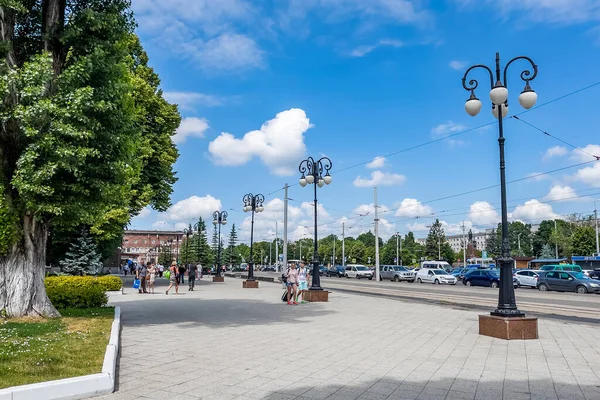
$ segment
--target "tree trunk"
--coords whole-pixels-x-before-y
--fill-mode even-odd
[[[66,53],[60,41],[60,36],[64,28],[65,18],[66,0],[43,0],[42,9],[42,30],[44,37],[44,50],[52,53],[53,61],[54,76],[57,77],[62,71]]]
[[[54,317],[61,316],[48,299],[44,285],[46,244],[47,238],[47,229],[46,225],[35,220],[33,216],[27,214],[23,220],[23,236],[12,248],[6,256],[0,258],[0,312],[4,311],[9,317],[33,316]]]

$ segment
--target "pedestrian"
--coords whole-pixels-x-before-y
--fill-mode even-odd
[[[170,279],[170,285],[166,291],[167,296],[169,291],[174,285],[175,287],[176,294],[178,294],[178,289],[179,285],[178,276],[177,278],[178,270],[177,265],[175,261],[173,261],[171,267],[169,268],[170,274],[169,281]]]
[[[164,272],[164,266],[161,264],[158,265],[158,269],[159,277],[161,277],[162,279]]]
[[[149,286],[148,291],[153,294],[155,293],[155,281],[157,270],[153,260],[151,260],[150,266],[148,269],[148,274],[149,278],[148,282]]]
[[[192,264],[193,265],[189,265],[188,272],[188,291],[194,291],[195,284],[195,280],[198,279],[198,270],[197,266]]]
[[[180,284],[182,284],[183,285],[185,283],[184,280],[186,269],[184,265],[180,265],[178,268],[179,275],[180,279]]]
[[[304,294],[307,289],[308,291],[308,270],[303,262],[300,263],[300,268],[298,272],[298,290],[301,295],[302,295],[302,299],[301,304],[305,304],[306,302],[304,298]],[[296,297],[296,302],[297,300],[297,295]]]
[[[148,271],[146,266],[144,263],[140,263],[137,267],[136,272],[136,279],[140,280],[140,284],[139,293],[147,293],[146,283],[146,279]]]
[[[124,276],[127,276],[129,269],[129,265],[127,264],[126,263],[123,267]]]
[[[297,305],[297,302],[293,299],[295,299],[297,295],[298,277],[298,271],[296,268],[296,264],[292,263],[289,271],[287,275],[287,284],[286,282],[288,292],[287,297],[287,304],[290,305],[292,304]]]

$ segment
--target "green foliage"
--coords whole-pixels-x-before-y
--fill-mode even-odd
[[[596,249],[596,236],[594,228],[590,226],[581,226],[576,229],[573,235],[572,240],[572,249],[573,255],[590,256],[595,253]]]
[[[542,259],[554,259],[555,257],[555,250],[553,250],[551,246],[547,243],[542,246],[542,247],[539,258]]]
[[[90,308],[107,306],[108,298],[104,289],[97,284],[91,284],[87,285],[73,280],[68,280],[58,281],[65,277],[57,277],[55,278],[46,278],[45,283],[47,295],[52,303],[57,309],[72,308]]]
[[[101,276],[96,279],[97,285],[106,291],[117,291],[121,290],[123,281],[119,277],[110,275],[105,276]]]
[[[97,247],[93,240],[86,231],[82,231],[80,236],[71,244],[69,249],[60,263],[61,270],[66,273],[74,275],[93,274],[98,274],[102,269],[101,258],[97,251]]]
[[[0,194],[0,257],[7,254],[12,243],[14,243],[18,236],[18,217],[13,209],[11,210],[4,195]]]
[[[441,222],[437,219],[432,225],[426,240],[426,255],[429,259],[436,260],[442,255],[442,257],[450,255],[446,250],[447,241]],[[444,251],[442,254],[442,249]]]

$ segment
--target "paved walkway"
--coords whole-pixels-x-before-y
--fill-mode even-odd
[[[477,335],[477,313],[427,304],[331,292],[329,302],[291,306],[279,301],[282,291],[279,285],[262,282],[259,290],[242,289],[240,280],[230,278],[223,284],[204,282],[193,292],[184,291],[178,296],[161,294],[139,295],[126,288],[126,295],[113,298],[122,308],[122,344],[117,393],[101,399],[334,399],[483,399],[487,400],[556,399],[600,399],[600,326],[540,320],[540,341],[505,341]]]

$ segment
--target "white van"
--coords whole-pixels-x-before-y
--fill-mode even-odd
[[[439,269],[446,270],[452,268],[450,264],[445,261],[423,261],[421,264],[421,269]]]

